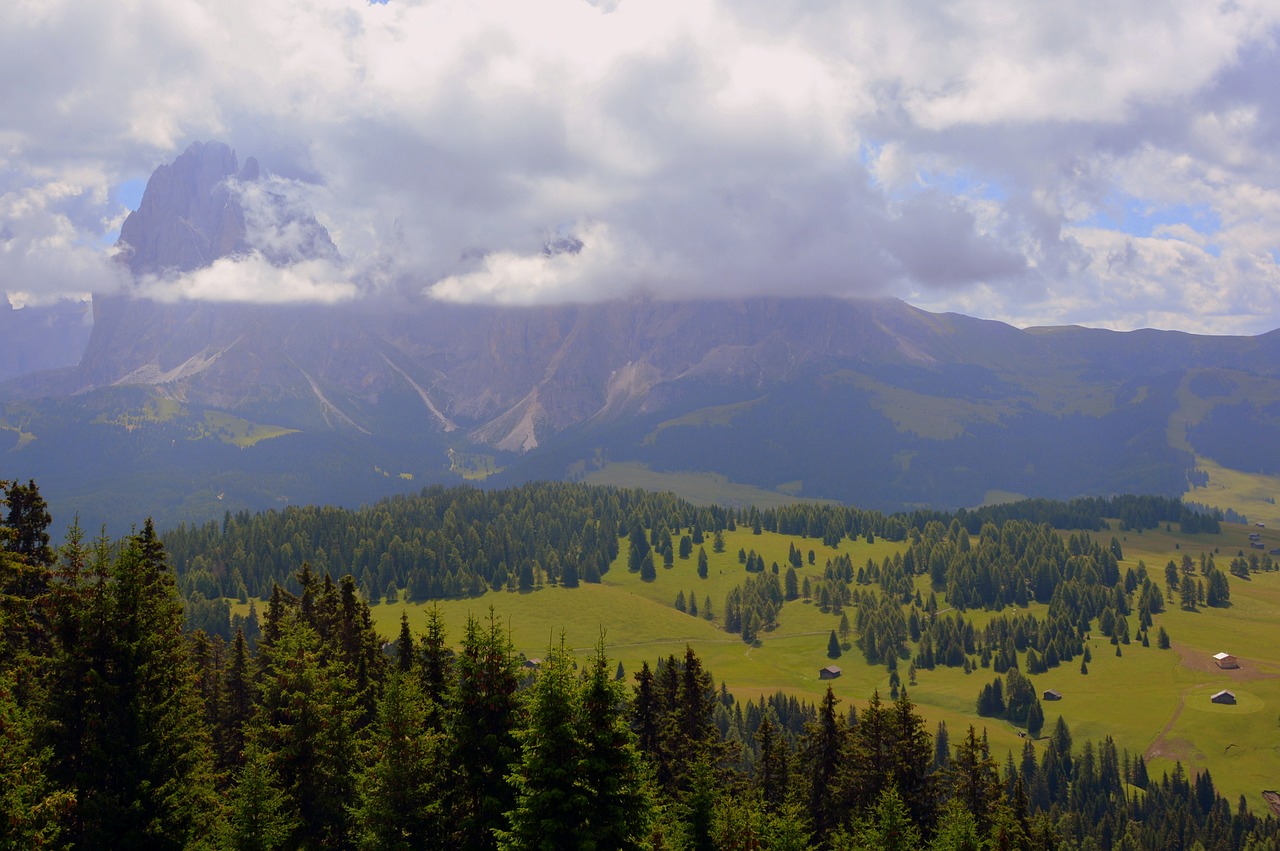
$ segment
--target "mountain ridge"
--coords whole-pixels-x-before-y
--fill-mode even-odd
[[[63,452],[112,446],[123,477],[162,483],[172,502],[186,504],[174,479],[234,481],[214,494],[234,493],[237,507],[333,499],[345,476],[362,498],[403,481],[458,481],[455,454],[491,454],[497,482],[570,477],[601,457],[642,462],[657,470],[703,470],[766,488],[884,508],[975,505],[993,491],[1064,497],[1129,490],[1178,495],[1198,480],[1197,455],[1232,455],[1242,435],[1280,437],[1280,330],[1255,337],[1216,337],[1152,330],[1121,332],[1073,327],[1019,329],[997,321],[923,311],[901,301],[771,297],[661,301],[646,298],[524,307],[457,304],[430,299],[409,283],[400,286],[394,309],[381,309],[376,297],[339,305],[150,300],[133,291],[94,297],[94,328],[79,364],[0,383],[0,435],[19,435],[3,457],[5,467],[53,477],[72,504],[111,491],[111,464],[100,462],[102,482],[78,485]],[[255,228],[274,227],[300,236],[294,249],[263,257],[275,265],[320,257],[340,263],[336,247],[313,215],[273,198],[269,175],[250,157],[242,167],[229,146],[198,143],[158,171],[121,231],[122,259],[137,281],[176,276],[262,251]],[[218,509],[221,497],[174,511],[190,517]],[[184,473],[170,477],[160,458]]]

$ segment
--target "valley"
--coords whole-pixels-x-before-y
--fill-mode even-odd
[[[1254,810],[1266,811],[1261,791],[1272,788],[1280,760],[1275,742],[1280,700],[1280,649],[1275,640],[1275,623],[1280,614],[1280,571],[1257,574],[1248,582],[1231,581],[1231,607],[1185,612],[1174,605],[1154,618],[1173,638],[1171,650],[1125,644],[1120,658],[1107,638],[1095,635],[1087,643],[1093,659],[1085,676],[1071,663],[1031,678],[1037,693],[1056,688],[1065,695],[1060,702],[1043,704],[1049,727],[1060,714],[1080,741],[1111,737],[1130,755],[1144,754],[1152,777],[1172,771],[1176,760],[1189,772],[1207,768],[1224,795],[1233,800],[1244,794]],[[885,665],[869,665],[855,646],[834,661],[844,672],[838,680],[820,681],[817,670],[833,662],[826,653],[828,635],[841,618],[804,599],[785,602],[776,627],[763,633],[758,645],[745,645],[739,636],[724,633],[719,621],[677,612],[672,603],[679,592],[710,598],[717,613],[727,592],[744,577],[735,554],[740,547],[754,548],[769,562],[784,564],[789,546],[813,547],[813,540],[766,532],[758,536],[743,528],[725,535],[726,552],[708,554],[711,569],[707,580],[698,579],[693,560],[678,560],[650,583],[627,571],[624,551],[599,585],[569,589],[548,586],[532,592],[494,592],[475,599],[383,604],[372,607],[376,628],[390,640],[398,632],[401,613],[407,611],[416,632],[425,624],[426,611],[437,606],[452,637],[460,636],[467,616],[485,616],[490,608],[510,628],[514,648],[528,658],[543,658],[562,636],[578,658],[583,660],[603,633],[610,657],[622,662],[629,679],[642,665],[692,646],[719,683],[723,681],[741,701],[780,692],[817,703],[829,684],[846,705],[863,706],[874,688],[887,698],[890,688]],[[1017,726],[977,716],[974,705],[978,690],[992,677],[988,668],[969,673],[943,666],[917,673],[918,684],[905,686],[931,730],[944,721],[955,737],[971,724],[987,730],[996,757],[1021,751],[1023,740]],[[1157,530],[1124,534],[1122,569],[1136,569],[1140,560],[1157,572],[1183,553],[1248,550],[1247,527],[1225,524],[1221,535],[1182,536]],[[903,552],[901,543],[878,541],[873,544],[844,540],[836,551],[818,546],[825,558],[843,552],[859,564]],[[1213,665],[1211,656],[1225,648],[1242,659],[1240,670],[1224,671]],[[1210,704],[1209,695],[1223,688],[1234,690],[1238,704],[1227,707]],[[975,610],[964,613],[980,628],[992,613]],[[1049,606],[1032,602],[1025,611],[1044,618]],[[916,590],[929,594],[928,577],[916,577]],[[1269,532],[1268,544],[1280,547],[1280,533]],[[939,595],[940,613],[947,613],[944,593]]]

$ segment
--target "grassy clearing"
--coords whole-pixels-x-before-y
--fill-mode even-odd
[[[1177,608],[1175,595],[1165,594],[1171,609],[1157,616],[1151,646],[1123,645],[1120,658],[1108,640],[1091,636],[1089,672],[1081,675],[1079,659],[1032,678],[1038,694],[1051,687],[1062,691],[1063,700],[1043,703],[1048,730],[1060,714],[1070,726],[1077,743],[1110,735],[1122,749],[1147,755],[1149,770],[1156,779],[1179,759],[1189,772],[1209,768],[1220,790],[1232,800],[1244,793],[1252,808],[1263,810],[1262,789],[1274,787],[1280,768],[1280,650],[1275,639],[1280,613],[1280,574],[1257,574],[1250,582],[1231,577],[1231,607],[1185,612]],[[856,567],[891,556],[903,544],[844,540],[836,551],[818,541],[741,529],[725,534],[725,553],[714,553],[707,537],[708,579],[696,576],[696,555],[659,571],[653,583],[626,572],[626,544],[603,583],[573,590],[551,587],[529,593],[497,592],[478,599],[439,602],[452,641],[460,639],[467,616],[487,617],[490,605],[499,619],[510,624],[515,647],[529,657],[540,657],[561,636],[584,659],[604,629],[609,658],[622,663],[629,679],[643,663],[694,647],[714,675],[744,700],[781,690],[807,700],[819,700],[829,683],[818,679],[818,669],[834,662],[826,657],[827,637],[840,618],[801,600],[785,603],[776,626],[754,648],[719,628],[725,594],[748,576],[737,558],[738,548],[755,550],[784,573],[789,545],[795,543],[806,557],[800,576],[819,577],[827,559],[847,551]],[[970,724],[986,729],[998,759],[1023,747],[1015,728],[1003,721],[976,717],[976,694],[995,674],[979,667],[972,674],[942,667],[918,673],[917,685],[906,687],[932,730],[942,720],[957,739]],[[1249,531],[1261,531],[1268,547],[1280,546],[1280,530],[1225,524],[1222,535],[1185,536],[1164,529],[1115,534],[1125,551],[1121,569],[1143,562],[1163,587],[1163,565],[1170,559],[1214,553],[1221,567],[1246,544]],[[888,673],[884,667],[867,665],[855,647],[836,660],[844,675],[830,683],[843,705],[864,705],[873,688],[888,696]],[[373,607],[377,628],[389,637],[398,633],[400,613],[407,610],[414,631],[423,629],[426,607],[395,603]],[[700,611],[711,598],[715,622],[675,611],[673,603],[679,591],[697,594]],[[1211,655],[1224,649],[1242,659],[1239,671],[1222,671],[1212,664]],[[1208,696],[1225,687],[1237,693],[1236,706],[1212,705]],[[1162,651],[1153,646],[1160,625],[1173,637],[1174,648]],[[980,629],[997,613],[972,611],[965,613]],[[926,577],[916,577],[922,597],[930,592]],[[1047,607],[1035,604],[1028,610],[1043,618]],[[815,565],[806,563],[809,549],[815,550]],[[907,663],[898,670],[907,684]]]
[[[224,412],[214,411],[204,411],[203,426],[199,432],[199,437],[212,437],[242,448],[252,446],[262,441],[297,432],[297,430],[278,426],[258,424]]]
[[[0,425],[0,430],[10,431],[16,434],[17,438],[14,449],[21,449],[29,444],[36,439],[36,434],[25,431],[22,426],[16,426]]]
[[[448,453],[451,471],[461,476],[464,480],[473,481],[482,481],[495,474],[502,471],[503,467],[497,465],[496,458],[492,455],[480,453],[464,452],[450,449]]]
[[[670,492],[697,505],[722,505],[736,507],[756,506],[761,509],[774,508],[803,501],[830,502],[829,500],[805,500],[785,493],[734,482],[719,474],[706,472],[657,472],[638,462],[611,462],[601,468],[584,473],[582,480],[589,484],[642,489],[660,492]],[[790,482],[783,486],[793,492],[801,486],[801,482]]]
[[[1280,497],[1280,476],[1247,473],[1223,467],[1207,458],[1197,458],[1196,466],[1209,474],[1208,486],[1188,490],[1182,497],[1186,500],[1224,509],[1231,508],[1247,516],[1251,522],[1262,522],[1269,526],[1280,526],[1280,507],[1273,501]]]
[[[707,407],[693,411],[680,417],[665,421],[657,425],[643,440],[644,445],[652,445],[662,431],[668,428],[680,426],[702,427],[712,425],[730,425],[736,417],[764,401],[765,396],[756,399],[725,405]]]

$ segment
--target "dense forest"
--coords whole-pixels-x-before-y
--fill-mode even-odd
[[[675,530],[687,529],[691,546],[703,545],[703,536],[740,525],[815,539],[833,547],[845,538],[872,536],[901,542],[919,534],[931,520],[977,535],[985,524],[1019,520],[1060,529],[1101,530],[1107,517],[1119,518],[1123,529],[1143,529],[1178,521],[1186,532],[1216,532],[1221,515],[1191,511],[1178,500],[1156,497],[1083,498],[1066,503],[1034,500],[951,513],[927,511],[890,515],[849,507],[806,503],[766,510],[697,506],[668,494],[560,483],[538,483],[502,490],[431,487],[414,496],[394,497],[357,510],[310,506],[258,513],[227,514],[220,523],[178,527],[162,537],[182,583],[184,595],[266,600],[277,582],[295,594],[299,590],[292,575],[304,560],[318,573],[351,574],[365,599],[376,603],[400,590],[412,602],[480,594],[505,587],[531,587],[536,580],[567,585],[599,581],[619,552],[619,537],[641,530],[648,533],[657,558],[670,558],[680,542],[674,539]]]
[[[928,731],[904,686],[846,707],[829,691],[815,706],[781,694],[745,704],[716,682],[692,648],[622,677],[600,645],[584,660],[555,645],[536,663],[515,655],[506,628],[492,617],[469,620],[461,636],[448,636],[436,611],[417,635],[406,621],[390,643],[373,632],[366,590],[425,583],[425,597],[478,593],[510,583],[598,581],[624,541],[640,572],[647,558],[692,557],[693,540],[739,524],[834,542],[846,535],[890,537],[908,544],[900,557],[862,566],[824,555],[825,606],[850,606],[859,648],[874,663],[974,665],[989,670],[989,709],[999,682],[1003,713],[1033,711],[1017,698],[1020,669],[1073,658],[1083,628],[1128,641],[1130,617],[1142,636],[1164,588],[1207,586],[1213,565],[1173,565],[1173,573],[1118,570],[1116,549],[1085,534],[1057,535],[1049,523],[1096,532],[1106,515],[1147,526],[1183,519],[1180,503],[1142,498],[1027,504],[949,515],[884,515],[805,505],[765,512],[699,508],[662,495],[545,484],[496,493],[432,490],[355,512],[296,508],[158,536],[150,521],[124,540],[88,539],[75,527],[53,548],[47,510],[35,484],[5,483],[0,544],[0,847],[220,848],[945,849],[1276,849],[1280,825],[1220,796],[1207,772],[1149,776],[1144,761],[1105,740],[1075,743],[1065,723],[1045,723],[1046,739],[1000,761],[980,729]],[[902,579],[914,574],[999,615],[978,631],[959,608],[947,617],[908,591]],[[259,598],[261,615],[194,629],[180,588],[208,614],[223,595]],[[771,597],[773,565],[749,573],[738,603]],[[1021,611],[1022,596],[1050,602],[1046,620]]]

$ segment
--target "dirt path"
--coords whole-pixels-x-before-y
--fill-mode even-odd
[[[1162,728],[1144,754],[1144,758],[1148,763],[1154,758],[1160,757],[1177,760],[1182,758],[1185,750],[1182,746],[1183,741],[1175,739],[1169,739],[1168,735],[1185,707],[1187,693],[1197,686],[1192,686],[1180,692],[1178,705],[1167,722]]]
[[[1179,656],[1180,664],[1188,670],[1224,678],[1232,682],[1244,682],[1275,678],[1279,675],[1272,670],[1262,670],[1262,663],[1249,659],[1240,659],[1240,667],[1235,669],[1220,669],[1211,656],[1198,649],[1173,641],[1170,646]],[[1179,704],[1143,755],[1149,761],[1157,757],[1189,763],[1194,760],[1196,752],[1194,744],[1188,740],[1170,737],[1170,733],[1185,707],[1188,695],[1194,690],[1203,688],[1204,683],[1199,683],[1186,687],[1179,695]]]

